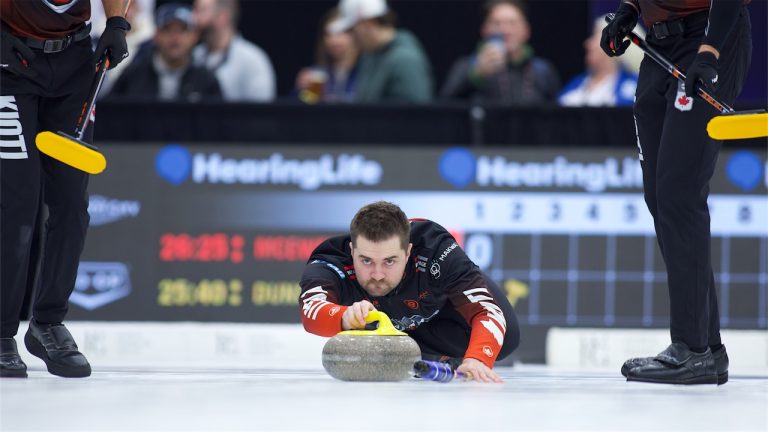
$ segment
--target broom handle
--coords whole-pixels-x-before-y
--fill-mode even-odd
[[[88,94],[88,96],[84,103],[80,114],[77,121],[74,134],[77,139],[82,141],[85,129],[87,128],[89,118],[95,104],[96,97],[102,85],[106,72],[109,67],[108,52],[106,51],[100,58],[96,66],[96,76],[95,76]]]
[[[648,55],[653,60],[665,69],[676,78],[684,83],[686,78],[684,73],[680,71],[677,67],[667,60],[663,55],[647,44],[647,42],[640,37],[634,32],[630,32],[629,37],[630,41],[636,45]],[[699,85],[695,85],[697,94],[716,109],[722,114],[731,114],[735,110],[726,104],[719,101],[712,95],[705,90]],[[605,19],[609,24],[614,18],[614,14],[608,14]]]

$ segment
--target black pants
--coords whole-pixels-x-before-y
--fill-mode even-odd
[[[86,38],[61,52],[46,54],[39,50],[34,50],[37,56],[29,65],[37,74],[31,79],[15,75],[3,70],[0,74],[0,234],[0,337],[11,337],[17,333],[24,300],[36,284],[37,292],[33,300],[33,317],[40,322],[55,323],[63,321],[68,309],[68,299],[74,287],[80,255],[82,251],[89,221],[87,189],[88,175],[39,153],[35,145],[35,135],[42,130],[72,134],[95,71],[90,41]],[[49,213],[44,228],[43,243],[39,252],[33,246],[40,234],[41,225],[39,221],[44,203]],[[92,142],[92,128],[88,128],[85,141]],[[39,264],[39,281],[35,284],[34,273]]]
[[[670,304],[670,329],[673,342],[683,342],[692,347],[700,348],[720,343],[718,306],[710,254],[710,217],[707,202],[710,180],[714,172],[721,143],[708,137],[705,126],[718,112],[698,96],[691,101],[682,98],[681,84],[647,56],[641,65],[634,110],[643,175],[645,200],[654,220],[656,235],[667,269]],[[751,59],[751,41],[749,16],[745,8],[721,51],[719,76],[720,86],[716,96],[731,105],[741,90]],[[708,16],[700,14],[687,21],[688,27],[683,34],[659,40],[649,34],[647,42],[674,64],[685,68],[692,62],[703,37]]]
[[[463,358],[469,344],[471,332],[471,328],[463,317],[452,307],[444,307],[435,318],[428,323],[420,326],[415,331],[408,333],[418,344],[422,352],[423,359],[437,360],[445,356],[456,358]],[[486,275],[485,280],[494,299],[503,312],[507,326],[503,345],[496,361],[506,358],[518,347],[520,339],[520,330],[516,315],[503,290]]]

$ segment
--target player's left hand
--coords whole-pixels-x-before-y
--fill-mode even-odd
[[[503,381],[493,370],[477,359],[469,358],[465,358],[460,366],[455,370],[464,374],[473,380],[484,382],[502,383]]]
[[[693,97],[696,93],[696,86],[700,85],[703,89],[711,94],[715,92],[719,86],[718,77],[718,71],[719,67],[718,60],[714,53],[707,51],[700,51],[696,56],[688,69],[685,82],[685,92],[688,97]]]
[[[129,55],[126,40],[126,32],[131,29],[129,22],[124,18],[120,16],[114,16],[107,19],[105,29],[99,39],[94,55],[94,64],[99,60],[106,50],[109,50],[108,58],[109,62],[109,69],[113,68]]]

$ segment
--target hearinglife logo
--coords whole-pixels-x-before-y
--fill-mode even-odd
[[[325,154],[316,159],[286,159],[280,152],[263,159],[243,159],[225,158],[219,153],[191,153],[182,145],[169,145],[161,149],[156,158],[155,164],[158,175],[173,185],[178,185],[190,179],[193,183],[203,184],[280,185],[293,184],[304,190],[315,190],[323,186],[344,185],[359,185],[374,186],[380,184],[383,171],[382,165],[378,162],[366,159],[362,154],[341,154],[336,156]]]
[[[601,192],[609,188],[618,189],[635,189],[642,188],[642,168],[635,158],[629,157],[622,158],[606,157],[604,161],[587,163],[570,161],[564,156],[558,155],[551,161],[536,161],[522,162],[508,159],[503,156],[476,156],[465,148],[458,147],[447,150],[439,159],[438,168],[443,179],[457,188],[466,188],[474,182],[481,187],[572,188],[580,188],[590,192]]]
[[[80,262],[74,289],[69,301],[88,310],[93,310],[118,300],[129,295],[131,291],[131,283],[128,268],[125,264],[118,262]]]
[[[728,160],[725,168],[728,179],[737,187],[746,192],[750,192],[760,185],[762,180],[767,188],[768,186],[768,161],[764,162],[754,153],[750,151],[743,150],[735,152]]]

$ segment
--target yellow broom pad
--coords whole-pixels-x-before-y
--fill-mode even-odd
[[[61,162],[81,170],[90,174],[97,174],[102,172],[106,167],[106,160],[103,155],[86,144],[60,133],[58,134],[47,131],[36,134],[36,145],[39,151]]]
[[[761,113],[739,114],[717,116],[711,119],[707,126],[707,132],[711,138],[719,140],[748,139],[753,138],[768,137],[768,113]]]

